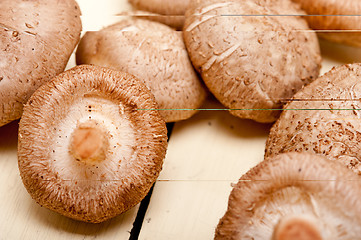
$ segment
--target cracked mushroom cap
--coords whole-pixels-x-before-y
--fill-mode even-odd
[[[154,98],[146,87],[132,75],[100,67],[82,65],[56,76],[52,81],[38,89],[24,107],[24,113],[20,121],[18,155],[20,174],[26,188],[34,200],[43,206],[68,217],[78,220],[95,223],[101,222],[120,214],[134,206],[144,198],[159,174],[166,151],[167,143],[167,132],[165,123],[157,111],[137,109],[151,109],[157,107]]]
[[[76,54],[77,64],[91,64],[108,67],[130,73],[134,75],[139,79],[144,81],[154,95],[159,106],[161,115],[165,118],[166,122],[173,122],[189,118],[198,111],[194,110],[180,110],[183,109],[198,109],[206,98],[206,91],[195,71],[190,61],[182,38],[182,34],[160,23],[145,20],[130,18],[96,32],[87,32],[81,40]],[[176,109],[174,110],[163,110],[165,109]]]
[[[339,163],[330,161],[322,156],[304,153],[287,153],[265,160],[245,174],[234,187],[229,198],[227,211],[219,223],[216,232],[215,239],[296,240],[325,240],[359,239],[361,232],[361,204],[360,200],[361,192],[360,177]]]
[[[361,18],[360,14],[361,10],[361,1],[355,0],[346,0],[342,1],[332,0],[293,0],[294,2],[298,2],[301,6],[311,16],[305,17],[311,28],[316,30],[320,30],[319,36],[331,41],[342,43],[354,46],[361,47]],[[314,16],[316,15],[324,15],[322,16]]]
[[[154,13],[155,13],[160,15],[164,17],[159,17],[153,20],[159,21],[177,29],[180,30],[182,29],[184,22],[184,15],[191,1],[192,0],[171,0],[173,1],[165,0],[129,0],[130,4],[137,9]]]
[[[361,85],[360,81],[361,73],[361,64],[357,63],[337,67],[325,74],[315,81],[298,92],[290,102],[283,108],[285,109],[278,120],[272,128],[266,144],[266,157],[272,156],[285,152],[307,152],[325,155],[327,158],[341,162],[357,173],[361,174],[361,124],[360,120],[361,116]]]
[[[186,20],[183,32],[185,41],[192,63],[202,76],[202,78],[209,89],[224,106],[230,109],[246,109],[230,111],[235,116],[252,119],[259,122],[273,122],[279,117],[280,111],[272,110],[252,110],[255,109],[279,109],[283,106],[281,100],[290,98],[303,86],[316,79],[319,73],[321,59],[317,36],[313,31],[309,31],[308,25],[301,17],[289,16],[261,16],[259,15],[304,14],[295,3],[288,1],[261,1],[247,0],[241,1],[209,0],[202,1],[198,4],[191,4],[186,14]],[[246,15],[256,15],[254,16],[241,16]]]
[[[80,38],[81,27],[80,12],[78,5],[74,0],[40,0],[36,1],[16,0],[0,0],[0,86],[0,126],[4,125],[21,117],[23,106],[35,90],[40,86],[64,70],[69,58]]]

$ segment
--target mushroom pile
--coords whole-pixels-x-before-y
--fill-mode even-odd
[[[307,239],[318,240],[326,239],[331,240],[359,239],[361,232],[361,189],[360,178],[339,163],[330,161],[321,156],[303,153],[289,153],[279,155],[264,161],[242,176],[231,192],[227,211],[219,223],[216,232],[215,239],[242,239],[303,240]]]
[[[35,1],[13,0],[0,0],[0,7],[1,11],[0,18],[0,116],[0,127],[21,117],[23,106],[36,89],[64,70],[71,54],[78,43],[82,27],[80,17],[80,10],[75,0],[41,0]]]
[[[0,45],[3,56],[0,63],[0,126],[20,117],[18,148],[18,162],[21,179],[32,198],[40,205],[73,219],[94,223],[103,222],[124,212],[136,205],[145,197],[161,171],[167,147],[167,129],[165,123],[189,119],[198,111],[207,96],[207,88],[233,115],[263,123],[275,122],[267,142],[265,160],[243,176],[230,194],[228,211],[220,221],[216,231],[216,239],[271,239],[276,240],[299,239],[358,239],[361,233],[361,188],[360,181],[361,169],[360,142],[361,94],[361,64],[350,64],[335,68],[318,79],[321,63],[320,49],[316,33],[311,28],[318,30],[347,30],[347,33],[323,34],[326,38],[339,42],[359,46],[359,22],[346,21],[338,16],[313,16],[303,17],[306,13],[332,15],[355,15],[361,8],[357,2],[337,6],[336,1],[266,0],[236,0],[154,1],[128,0],[135,8],[170,17],[166,21],[177,29],[184,27],[182,32],[161,23],[130,17],[96,32],[87,32],[81,40],[76,53],[77,67],[63,72],[70,55],[79,41],[81,28],[79,7],[74,0],[48,1],[1,0],[0,6],[5,12],[12,12],[12,17],[0,13]],[[342,206],[354,210],[344,212]],[[288,103],[281,114],[284,102]],[[338,10],[329,9],[336,5]]]
[[[155,109],[156,105],[154,98],[142,82],[137,79],[132,75],[100,67],[83,65],[67,71],[59,75],[47,84],[42,86],[33,94],[24,108],[24,112],[20,122],[19,133],[18,159],[21,178],[30,195],[41,205],[71,218],[92,223],[102,222],[127,210],[141,201],[150,189],[160,172],[167,148],[167,129],[164,121],[157,111],[138,109]]]

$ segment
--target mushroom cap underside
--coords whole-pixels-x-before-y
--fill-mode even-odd
[[[284,225],[292,226],[294,231],[300,234],[312,236],[316,239],[358,239],[361,232],[360,197],[360,177],[340,164],[314,154],[286,153],[265,160],[245,174],[234,187],[230,196],[227,211],[219,223],[216,232],[215,239],[285,239],[293,233]],[[277,238],[282,233],[285,238]]]
[[[167,146],[167,132],[165,123],[157,111],[151,110],[157,107],[153,97],[149,91],[141,82],[131,75],[109,69],[84,65],[76,67],[57,76],[49,83],[39,88],[24,107],[24,113],[20,122],[18,152],[20,174],[24,184],[31,196],[41,205],[68,217],[87,222],[101,222],[113,217],[131,208],[143,199],[155,181],[161,169]],[[91,147],[83,145],[88,142]]]

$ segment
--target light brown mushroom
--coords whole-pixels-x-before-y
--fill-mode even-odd
[[[326,240],[359,239],[361,232],[361,186],[360,177],[339,163],[327,159],[319,155],[303,153],[287,153],[265,160],[241,177],[239,181],[234,187],[230,195],[227,211],[219,223],[216,232],[215,239],[291,240]]]
[[[361,18],[360,14],[361,10],[361,1],[355,0],[346,0],[342,1],[332,0],[293,0],[294,2],[298,2],[301,6],[310,16],[305,17],[311,28],[319,31],[319,35],[324,38],[331,41],[342,43],[354,46],[361,47]]]
[[[165,0],[129,0],[129,3],[137,9],[154,13],[155,13],[160,15],[164,17],[159,17],[160,22],[164,23],[179,30],[181,30],[183,26],[184,22],[184,15],[191,0],[171,0],[173,1]],[[156,21],[157,19],[152,18]]]
[[[21,117],[23,106],[35,90],[40,86],[64,70],[69,58],[80,38],[81,27],[80,12],[78,5],[74,0],[41,0],[35,1],[13,0],[0,0],[0,86],[0,126],[1,126]]]
[[[164,15],[157,13],[150,12],[142,10],[132,10],[134,11],[129,11],[123,12],[119,15],[126,17],[128,16],[146,20],[154,21],[167,25],[176,30],[182,30],[185,18],[185,16],[183,15]]]
[[[25,106],[23,115],[20,122],[19,135],[18,155],[20,175],[26,188],[34,200],[43,206],[68,217],[82,221],[95,223],[102,222],[124,212],[137,204],[144,198],[159,174],[165,156],[167,144],[167,132],[165,123],[157,111],[139,109],[152,109],[157,107],[153,96],[140,80],[128,74],[105,68],[84,65],[76,67],[57,76],[53,80],[36,91]]]
[[[273,110],[282,108],[282,99],[288,99],[306,84],[316,79],[319,73],[321,58],[316,34],[308,28],[307,24],[301,17],[289,16],[273,16],[283,14],[304,14],[295,4],[288,0],[276,1],[263,1],[246,0],[242,1],[230,0],[206,0],[196,4],[192,4],[186,14],[186,20],[183,32],[185,41],[192,63],[199,72],[208,88],[227,109],[239,109],[230,111],[235,116],[252,119],[259,122],[273,122],[279,117],[280,111]]]
[[[285,109],[279,119],[272,128],[266,144],[266,157],[276,155],[280,153],[296,151],[299,152],[307,152],[325,155],[327,158],[341,162],[357,173],[361,174],[361,147],[360,143],[361,139],[361,105],[360,101],[361,97],[361,86],[360,82],[361,70],[361,64],[357,63],[336,67],[297,93],[291,101],[283,108]]]
[[[144,81],[154,95],[159,106],[161,115],[165,118],[166,122],[173,122],[189,118],[197,112],[195,109],[199,108],[205,99],[206,95],[206,91],[191,64],[182,38],[182,34],[160,23],[145,20],[130,18],[121,21],[100,31],[94,32],[87,32],[81,40],[76,53],[77,64],[91,64],[108,67],[130,73]]]

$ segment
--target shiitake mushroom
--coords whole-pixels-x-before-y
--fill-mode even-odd
[[[361,186],[360,177],[339,163],[315,154],[301,153],[286,153],[269,158],[262,162],[242,176],[230,194],[227,211],[220,221],[216,230],[215,239],[219,239],[290,240],[311,240],[332,239],[337,240],[360,239],[361,229]]]
[[[0,126],[4,125],[19,118],[22,113],[23,106],[36,89],[64,70],[69,59],[80,38],[81,27],[80,10],[75,0],[39,0],[35,1],[15,0],[0,0],[0,86]]]
[[[208,88],[221,103],[228,109],[233,109],[230,113],[241,118],[246,118],[261,122],[274,122],[281,112],[276,110],[282,108],[282,100],[291,98],[299,89],[317,78],[321,65],[321,59],[319,46],[316,34],[308,26],[305,20],[298,16],[291,16],[305,14],[298,5],[288,0],[275,1],[233,0],[208,0],[191,4],[186,14],[186,19],[183,31],[185,41],[192,63],[199,72]],[[288,13],[290,16],[277,16]]]
[[[154,95],[159,106],[161,115],[165,118],[166,122],[173,122],[187,119],[194,115],[205,99],[207,94],[205,88],[199,78],[190,61],[182,38],[182,34],[161,23],[141,19],[131,18],[126,18],[113,25],[107,27],[99,31],[93,32],[87,32],[81,40],[76,53],[77,64],[92,64],[111,68],[130,73],[134,75],[144,82]]]
[[[36,91],[25,105],[19,128],[18,161],[20,175],[25,186],[29,193],[36,202],[45,207],[68,217],[78,220],[95,223],[102,222],[126,211],[141,201],[145,196],[155,181],[161,169],[167,146],[167,132],[165,123],[158,111],[146,110],[157,108],[154,98],[145,85],[132,75],[101,67],[82,65],[69,70],[59,75]]]
[[[336,67],[305,87],[296,94],[284,108],[283,112],[278,120],[273,126],[267,139],[265,156],[268,157],[287,152],[307,152],[323,155],[332,160],[341,162],[357,173],[361,174],[361,147],[360,143],[361,139],[361,86],[360,82],[361,74],[361,63],[355,63]]]
[[[318,30],[320,36],[328,40],[353,46],[361,47],[361,18],[360,14],[361,10],[361,1],[355,0],[346,0],[342,1],[332,0],[293,0],[294,2],[298,2],[301,6],[309,15],[305,17],[311,28]]]
[[[129,0],[130,4],[137,9],[157,14],[157,16],[153,15],[149,16],[149,18],[166,24],[179,30],[183,29],[184,19],[184,15],[189,5],[192,0],[171,0],[173,1],[165,0]]]

